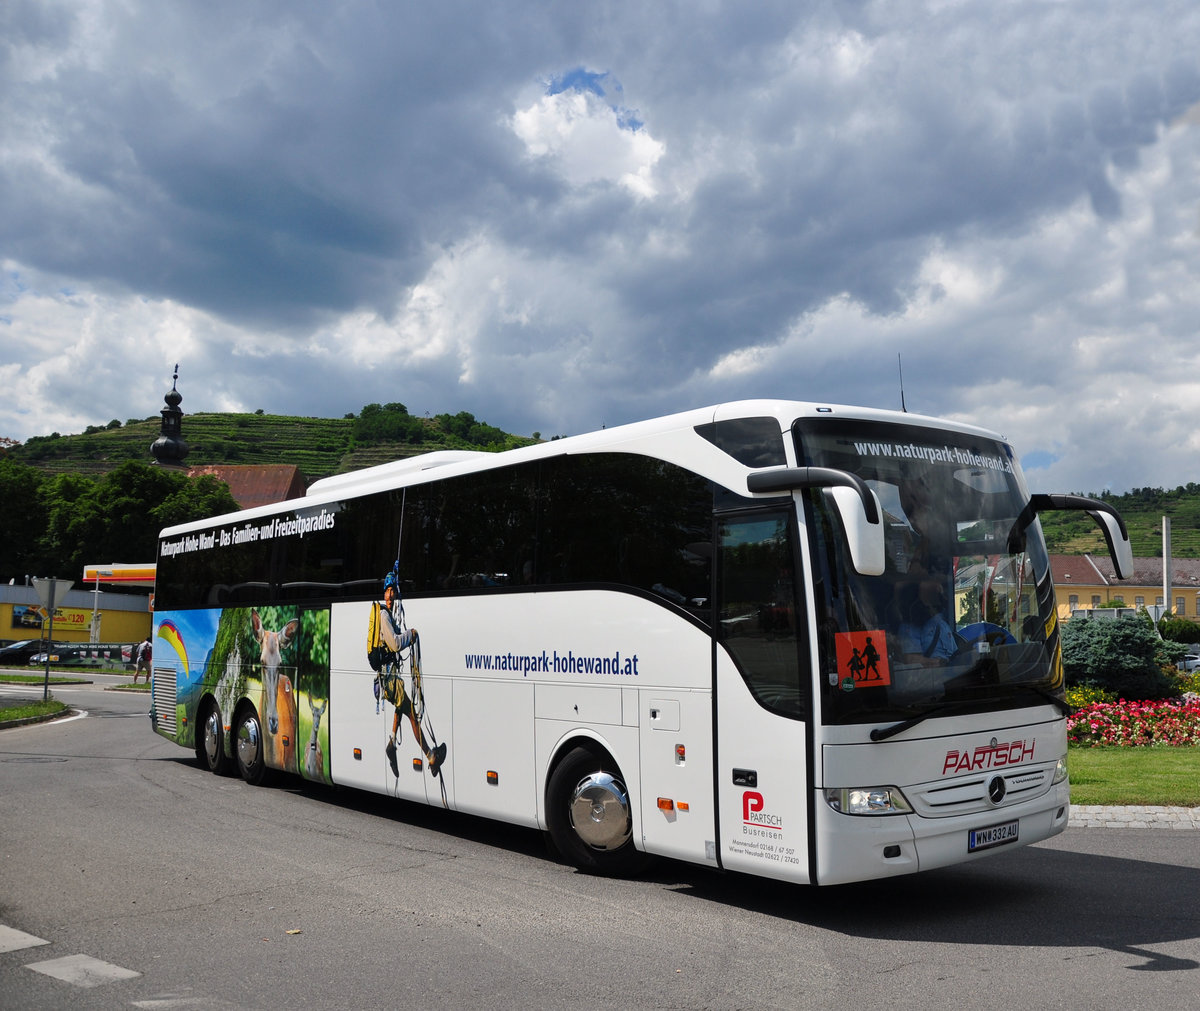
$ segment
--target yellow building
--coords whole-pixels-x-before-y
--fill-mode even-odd
[[[1164,578],[1162,557],[1134,558],[1134,573],[1131,579],[1121,580],[1116,578],[1111,560],[1107,555],[1050,555],[1058,614],[1061,620],[1068,619],[1072,611],[1109,607],[1119,598],[1127,607],[1152,609],[1165,604],[1178,616],[1200,621],[1200,559],[1176,558],[1172,560],[1172,587],[1169,600],[1164,602]]]
[[[62,643],[87,643],[91,641],[93,622],[99,624],[97,643],[134,643],[146,638],[151,633],[151,616],[149,591],[143,594],[93,593],[91,588],[82,589],[77,587],[69,591],[56,610],[53,631],[53,640]],[[45,638],[49,631],[40,600],[33,586],[17,585],[0,585],[0,639],[10,641]]]

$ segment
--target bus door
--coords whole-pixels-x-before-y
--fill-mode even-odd
[[[717,611],[715,673],[717,757],[717,795],[720,857],[724,868],[804,882],[809,878],[807,728],[809,700],[803,606],[795,549],[797,530],[794,507],[789,497],[787,507],[719,515],[717,521],[718,562],[716,572]]]

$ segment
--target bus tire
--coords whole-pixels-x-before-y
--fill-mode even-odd
[[[619,769],[607,754],[576,746],[567,754],[551,773],[547,788],[547,823],[552,842],[563,858],[582,872],[616,876],[632,874],[645,866],[647,857],[635,848],[632,837],[632,812],[627,790]]]
[[[210,700],[205,703],[199,725],[200,729],[197,735],[196,752],[199,762],[210,771],[218,775],[223,775],[228,771],[229,760],[225,752],[224,730],[219,710],[215,702]]]
[[[269,780],[269,770],[265,762],[265,756],[262,727],[257,711],[251,706],[247,706],[239,715],[234,726],[234,737],[233,746],[239,771],[245,782],[252,786],[265,785]]]

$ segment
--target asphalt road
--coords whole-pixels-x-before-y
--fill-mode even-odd
[[[71,1008],[656,1008],[1194,1008],[1200,993],[1200,832],[1072,827],[1056,839],[965,866],[891,881],[829,889],[795,887],[662,861],[634,882],[582,876],[550,858],[538,833],[378,798],[291,782],[263,790],[201,771],[192,756],[149,731],[147,697],[102,691],[99,686],[55,692],[89,714],[85,719],[0,731],[0,1009]]]

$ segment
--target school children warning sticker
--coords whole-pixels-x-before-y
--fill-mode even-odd
[[[836,633],[835,644],[839,678],[844,684],[847,679],[851,679],[854,687],[877,687],[891,685],[891,679],[887,656],[886,634],[882,629],[856,632]]]

